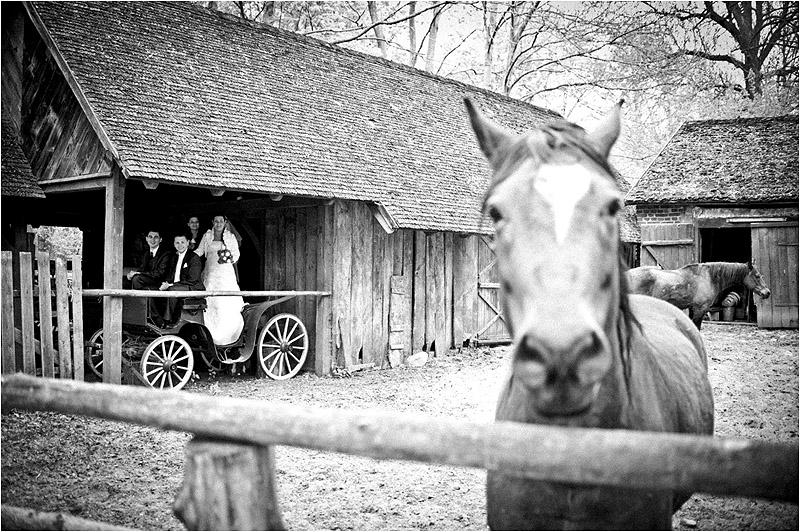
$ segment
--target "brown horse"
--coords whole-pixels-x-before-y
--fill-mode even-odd
[[[688,308],[690,317],[699,330],[704,316],[721,293],[737,285],[743,285],[757,294],[763,299],[769,298],[771,293],[764,283],[762,276],[752,263],[710,262],[692,264],[673,270],[665,270],[652,266],[633,268],[626,273],[631,293],[647,295],[666,301],[683,310]]]
[[[503,388],[496,411],[496,420],[556,425],[706,434],[713,433],[713,402],[702,338],[685,314],[667,303],[642,296],[628,295],[619,254],[619,221],[616,215],[623,201],[606,158],[619,132],[619,107],[590,135],[571,123],[555,123],[523,136],[511,136],[486,120],[466,101],[474,132],[494,172],[483,206],[494,222],[494,245],[501,284],[503,311],[513,338],[511,373]],[[538,481],[490,470],[487,476],[487,516],[491,529],[669,529],[672,514],[690,494]]]

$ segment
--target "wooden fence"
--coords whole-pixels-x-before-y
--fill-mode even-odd
[[[533,479],[581,484],[768,498],[798,503],[798,445],[693,435],[560,427],[505,422],[479,423],[423,415],[374,410],[355,412],[297,406],[259,400],[225,398],[150,389],[16,376],[2,378],[2,407],[76,414],[195,434],[187,448],[184,482],[175,504],[175,512],[189,529],[283,529],[283,523],[278,505],[271,445],[287,445],[383,459],[398,459],[497,470]]]
[[[37,253],[34,261],[31,253],[21,251],[18,255],[17,268],[14,268],[14,254],[10,251],[2,251],[2,351],[1,370],[4,375],[20,371],[26,374],[80,380],[84,380],[83,353],[83,307],[81,257],[52,256],[47,253]]]

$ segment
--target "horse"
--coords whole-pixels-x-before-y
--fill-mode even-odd
[[[620,253],[619,219],[622,197],[607,156],[620,131],[620,102],[592,133],[565,121],[545,125],[525,135],[512,135],[486,119],[469,100],[464,100],[473,131],[493,173],[482,207],[492,220],[494,231],[492,244],[499,275],[503,314],[512,337],[509,377],[504,381],[496,409],[495,420],[563,426],[669,432],[712,435],[714,410],[703,339],[686,315],[670,304],[645,296],[628,294]],[[673,513],[691,494],[530,479],[491,469],[486,472],[487,518],[490,529],[670,529]]]
[[[734,286],[742,284],[765,300],[772,294],[765,284],[762,276],[751,261],[747,263],[719,262],[695,263],[673,270],[664,270],[654,266],[647,266],[630,269],[626,274],[631,293],[648,295],[668,302],[683,310],[688,308],[690,317],[699,331],[704,316],[721,293]]]

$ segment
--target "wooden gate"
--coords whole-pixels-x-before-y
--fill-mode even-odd
[[[75,256],[68,258],[38,252],[35,263],[30,252],[20,252],[16,261],[11,251],[2,251],[2,373],[6,374],[21,371],[27,374],[48,377],[58,376],[66,379],[84,380],[83,358],[84,354],[81,256]],[[13,268],[15,261],[18,265],[18,272]]]
[[[696,261],[695,249],[694,226],[690,223],[675,223],[671,224],[641,224],[642,249],[640,259],[642,266],[659,266],[665,269],[676,269]]]
[[[505,321],[501,308],[496,256],[491,249],[489,237],[481,236],[478,242],[478,295],[479,301],[478,305],[475,340],[479,343],[511,342],[510,335],[505,325]]]
[[[766,328],[798,328],[798,223],[785,222],[783,223],[773,223],[753,224],[751,228],[752,256],[767,285],[772,293],[770,299],[762,300],[758,296],[754,298],[758,307],[758,326]]]

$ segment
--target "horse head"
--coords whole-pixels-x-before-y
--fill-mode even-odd
[[[553,421],[577,417],[590,409],[613,362],[612,344],[620,315],[620,298],[624,297],[618,251],[619,243],[618,211],[622,205],[622,197],[607,161],[608,154],[620,131],[620,105],[616,106],[595,131],[588,133],[577,126],[564,122],[543,127],[523,136],[510,135],[485,119],[467,99],[466,104],[479,145],[493,169],[493,177],[484,200],[484,211],[491,217],[494,227],[493,249],[496,255],[502,294],[501,300],[505,318],[513,338],[512,377],[528,391],[532,405],[538,415]]]
[[[771,292],[764,282],[763,277],[760,272],[756,268],[754,262],[750,261],[748,264],[748,272],[743,281],[746,287],[758,295],[763,299],[769,299]]]

